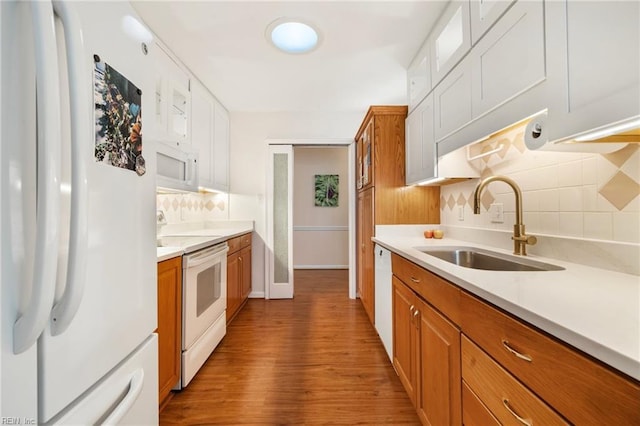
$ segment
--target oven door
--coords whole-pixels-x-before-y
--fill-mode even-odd
[[[225,315],[226,305],[227,254],[228,245],[224,243],[183,256],[183,263],[184,274],[183,285],[183,350],[188,350],[191,346],[221,315]]]

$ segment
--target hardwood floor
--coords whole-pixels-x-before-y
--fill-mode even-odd
[[[176,394],[160,415],[160,424],[226,424],[420,424],[410,401],[393,369],[388,357],[359,300],[348,299],[347,270],[297,270],[295,274],[295,298],[291,300],[273,300],[251,299],[227,329],[227,335],[186,389]]]

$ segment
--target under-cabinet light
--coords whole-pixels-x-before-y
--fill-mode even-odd
[[[577,142],[582,142],[589,141],[613,135],[622,132],[640,127],[640,119],[633,121],[609,127],[582,135],[573,139]]]

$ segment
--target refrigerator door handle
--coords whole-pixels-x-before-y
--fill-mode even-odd
[[[86,142],[92,140],[92,96],[90,92],[91,84],[83,58],[84,48],[82,28],[78,17],[68,5],[67,2],[53,1],[54,10],[63,24],[66,46],[69,88],[71,133],[71,195],[69,249],[66,283],[64,293],[51,312],[51,334],[54,336],[63,333],[71,323],[79,307],[83,295],[87,261],[88,245],[88,193],[87,162],[90,157],[89,146]]]
[[[36,59],[37,117],[37,126],[38,132],[36,228],[33,285],[27,308],[14,324],[13,337],[13,350],[15,354],[23,352],[33,345],[46,326],[55,296],[55,291],[59,234],[61,137],[58,66],[53,10],[50,2],[30,2],[33,25]]]
[[[141,368],[134,372],[129,383],[129,389],[127,393],[118,405],[114,409],[104,421],[103,425],[115,425],[119,424],[123,417],[127,414],[134,404],[143,389],[144,381],[144,370]]]

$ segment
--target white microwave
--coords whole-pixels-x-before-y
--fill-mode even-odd
[[[172,145],[165,142],[157,142],[157,168],[156,181],[158,187],[183,191],[198,192],[198,152],[189,148],[186,148],[178,144]]]

